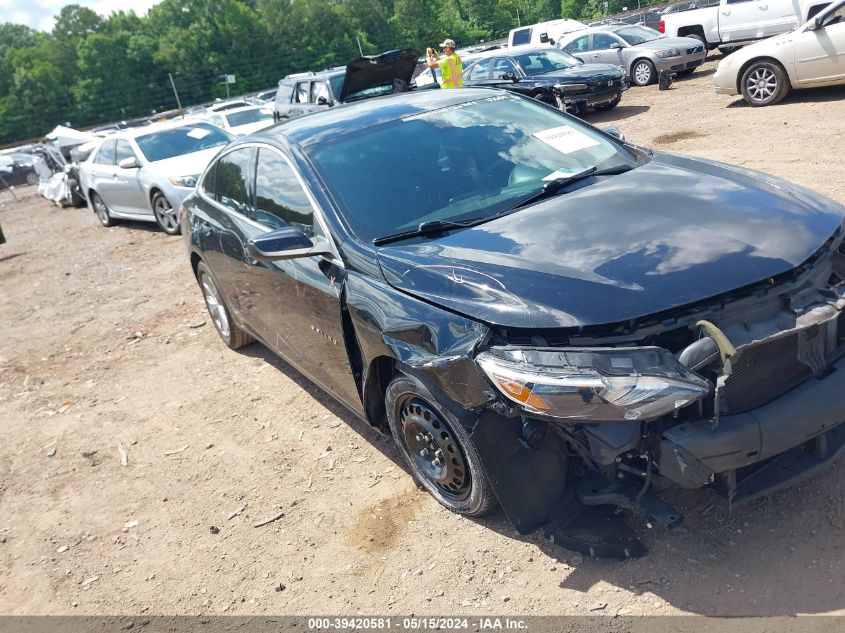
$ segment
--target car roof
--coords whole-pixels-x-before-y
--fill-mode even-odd
[[[514,58],[522,55],[536,53],[547,53],[550,51],[556,51],[561,52],[558,49],[546,46],[526,45],[521,46],[497,49],[473,55],[466,65],[485,59],[496,57],[507,57]]]
[[[251,104],[249,105],[243,106],[235,108],[226,109],[212,114],[217,114],[227,116],[231,114],[247,111],[258,109],[271,109],[273,104]]]
[[[140,127],[126,129],[106,137],[102,140],[114,140],[134,138],[152,133],[169,130],[187,126],[200,124],[217,127],[207,121],[196,118],[187,118],[179,120],[172,120],[165,122],[159,122]],[[229,112],[225,110],[222,112]]]
[[[285,138],[304,147],[332,138],[412,116],[484,98],[513,94],[502,90],[489,88],[465,88],[458,90],[423,89],[362,100],[309,114],[269,128],[247,138],[253,140],[270,137]]]
[[[336,67],[334,68],[314,72],[312,71],[300,73],[296,73],[288,75],[281,80],[280,83],[292,83],[300,80],[315,79],[323,79],[343,74],[347,71],[345,67]]]

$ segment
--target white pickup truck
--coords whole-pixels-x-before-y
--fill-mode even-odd
[[[732,48],[793,30],[812,17],[829,4],[829,0],[721,0],[717,6],[663,14],[659,23],[659,31],[669,36],[680,36],[698,38],[709,48]]]

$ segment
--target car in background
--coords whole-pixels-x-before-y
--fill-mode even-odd
[[[20,185],[34,185],[38,184],[39,180],[35,167],[32,155],[25,153],[5,153],[0,155],[0,188],[5,188]]]
[[[263,91],[252,95],[252,98],[262,103],[270,103],[274,102],[277,90],[277,87],[272,89]]]
[[[239,108],[250,105],[255,105],[250,103],[244,98],[235,98],[237,99],[223,100],[219,100],[205,107],[206,112],[218,112],[235,108]]]
[[[609,110],[617,106],[628,87],[624,71],[617,66],[605,64],[587,64],[563,51],[547,48],[520,47],[512,49],[501,49],[482,56],[464,67],[464,86],[494,86],[531,97],[548,104],[577,114],[589,108],[599,111]]]
[[[275,100],[274,117],[277,121],[296,117],[347,102],[384,95],[409,89],[420,53],[417,49],[391,50],[376,56],[366,56],[355,59],[345,67],[338,67],[317,73],[309,72],[289,75],[279,82]]]
[[[681,37],[669,38],[650,28],[639,25],[609,25],[603,27],[591,28],[565,36],[558,44],[558,48],[587,62],[610,64],[621,66],[629,76],[632,83],[638,86],[644,86],[656,82],[661,71],[671,71],[683,75],[691,74],[704,60],[707,54],[706,47],[697,39]]]
[[[266,105],[251,105],[233,108],[211,113],[207,116],[207,120],[212,124],[236,136],[242,136],[256,132],[274,124],[273,108]]]
[[[544,47],[553,47],[558,39],[567,33],[585,28],[585,24],[576,20],[564,18],[518,27],[510,30],[507,41],[507,48],[523,46]]]
[[[484,515],[499,504],[521,535],[543,529],[554,543],[595,556],[633,557],[646,551],[623,516],[640,517],[644,525],[676,528],[684,515],[661,495],[671,487],[708,489],[738,503],[772,493],[841,461],[845,443],[845,206],[793,183],[736,166],[642,148],[621,141],[565,113],[504,90],[464,88],[459,90],[422,90],[349,104],[341,114],[324,111],[284,123],[228,145],[209,166],[184,204],[185,265],[191,267],[222,343],[236,349],[257,339],[371,426],[391,437],[416,482],[448,509],[468,516]]]
[[[792,88],[799,89],[845,84],[845,1],[841,0],[832,4],[794,31],[752,44],[726,57],[719,63],[714,78],[714,86],[717,93],[732,95],[741,94],[746,102],[753,107],[772,105],[782,100]]]
[[[198,176],[221,148],[236,138],[232,134],[206,122],[185,123],[185,122],[154,125],[120,132],[107,137],[79,168],[80,187],[88,203],[103,226],[112,226],[116,220],[122,219],[155,222],[168,234],[179,234],[180,228],[176,211],[194,187]]]

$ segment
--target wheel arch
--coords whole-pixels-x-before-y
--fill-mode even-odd
[[[688,26],[685,26],[678,29],[678,37],[687,37],[691,35],[697,35],[701,37],[706,45],[710,46],[709,45],[702,25],[692,25]]]
[[[166,198],[166,194],[164,192],[162,188],[154,184],[150,189],[148,196],[149,201],[151,206],[151,211],[153,208],[153,201],[156,195],[156,194],[160,194]]]
[[[652,60],[645,56],[638,56],[630,64],[628,73],[630,78],[634,77],[633,76],[633,71],[638,62],[644,61],[650,64],[655,74],[655,75],[652,79],[653,81],[657,79],[657,72],[655,64]]]
[[[763,62],[769,62],[775,64],[781,68],[790,84],[790,88],[791,90],[792,79],[785,65],[779,60],[771,56],[760,56],[748,60],[741,65],[737,73],[736,82],[736,87],[738,94],[742,95],[742,78],[749,67],[756,63]]]

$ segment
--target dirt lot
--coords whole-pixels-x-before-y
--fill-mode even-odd
[[[811,482],[746,507],[734,508],[706,492],[676,493],[671,498],[686,514],[685,527],[671,534],[643,529],[650,555],[628,562],[585,560],[542,539],[518,537],[501,513],[479,522],[448,513],[413,486],[390,442],[367,429],[294,371],[255,344],[238,353],[224,347],[206,316],[180,237],[169,237],[149,225],[127,224],[104,230],[87,209],[57,209],[32,194],[17,204],[4,192],[0,220],[9,242],[0,248],[0,320],[5,326],[0,353],[0,614],[196,614],[200,613],[539,614],[780,614],[845,612],[845,466],[838,464]],[[589,120],[619,126],[632,142],[739,164],[786,177],[845,202],[841,160],[845,152],[845,88],[797,93],[775,108],[755,109],[711,91],[712,62],[667,93],[653,87],[629,90],[617,110]],[[253,524],[283,512],[285,516],[260,528]]]

